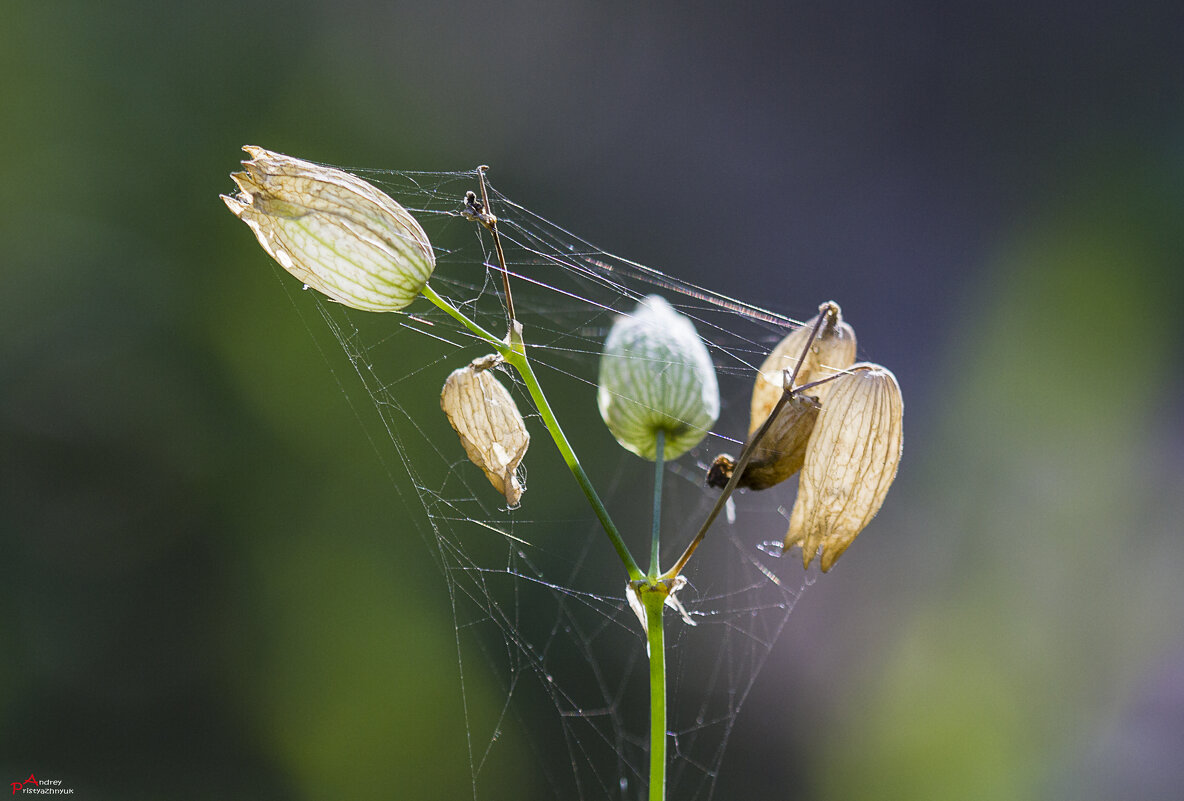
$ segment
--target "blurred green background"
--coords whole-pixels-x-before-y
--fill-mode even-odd
[[[907,398],[904,467],[882,514],[837,568],[800,601],[735,727],[715,796],[808,799],[1179,799],[1184,782],[1184,383],[1180,372],[1184,326],[1184,8],[1174,3],[758,3],[736,8],[682,3],[5,3],[0,31],[0,243],[0,788],[33,774],[62,778],[82,798],[471,798],[452,619],[428,545],[400,520],[408,513],[329,369],[348,368],[339,352],[321,352],[249,233],[218,200],[246,142],[332,164],[393,169],[463,169],[487,162],[501,191],[609,250],[799,318],[834,297],[860,332],[861,356],[892,366]],[[476,675],[465,675],[474,715],[503,700]],[[518,763],[514,798],[536,797],[529,763]]]

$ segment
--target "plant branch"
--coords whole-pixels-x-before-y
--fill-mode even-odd
[[[664,467],[665,431],[659,429],[657,433],[653,503],[650,570],[647,575],[651,580],[657,578],[659,570],[660,550],[660,531],[662,490]]]
[[[666,673],[664,647],[663,610],[667,593],[665,585],[651,586],[650,591],[641,593],[641,598],[646,611],[647,627],[647,645],[650,673],[650,740],[649,801],[665,801],[667,739],[666,724]]]
[[[664,574],[661,578],[672,579],[678,576],[685,567],[697,548],[735,490],[756,448],[764,438],[771,427],[773,422],[792,397],[806,387],[793,387],[802,364],[822,326],[834,317],[827,304],[823,304],[819,317],[791,374],[785,376],[783,392],[772,410],[754,434],[748,438],[733,468],[732,474],[696,535],[672,568]],[[815,386],[818,382],[814,382],[806,386]]]

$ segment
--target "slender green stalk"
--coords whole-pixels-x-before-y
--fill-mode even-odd
[[[576,456],[549,404],[527,357],[520,335],[516,329],[511,329],[512,340],[508,342],[500,339],[473,321],[436,292],[429,284],[424,286],[421,294],[435,305],[440,308],[492,347],[510,364],[518,371],[547,429],[566,463],[596,514],[626,569],[631,580],[643,579],[643,575]]]
[[[647,646],[650,666],[651,753],[649,801],[665,801],[666,759],[666,677],[664,648],[663,609],[670,590],[671,582],[658,580],[660,549],[660,512],[665,449],[664,432],[658,431],[655,476],[650,574],[644,577],[599,498],[570,445],[543,392],[527,356],[521,328],[514,311],[508,272],[497,228],[497,219],[490,211],[484,176],[486,166],[478,169],[481,192],[480,205],[467,199],[468,217],[483,224],[491,233],[502,272],[509,324],[509,332],[506,341],[498,340],[425,285],[423,295],[471,331],[497,349],[498,353],[519,372],[548,431],[595,512],[629,575],[631,588],[637,593],[646,611]]]
[[[665,433],[662,429],[657,432],[653,502],[651,549],[651,558],[648,576],[651,580],[657,577],[660,569],[659,565],[660,555],[660,529],[662,489],[664,467]]]
[[[507,356],[507,362],[513,364],[520,374],[544,422],[570,471],[576,479],[597,516],[626,569],[631,580],[642,579],[643,575],[587,476],[544,395],[525,352],[515,352],[513,359]]]
[[[496,349],[499,354],[507,359],[513,352],[508,343],[500,339],[473,321],[444,298],[434,291],[430,284],[425,284],[421,292],[425,298],[444,311],[480,338]]]
[[[653,518],[650,568],[646,581],[638,589],[646,614],[647,651],[649,659],[650,709],[650,746],[649,801],[665,801],[666,759],[666,681],[663,610],[669,591],[669,584],[658,580],[660,551],[661,507],[665,449],[665,431],[658,430],[657,434],[653,499]]]
[[[641,593],[647,616],[647,639],[650,673],[650,742],[649,801],[665,801],[667,739],[666,734],[666,675],[664,645],[663,610],[666,593],[659,590]]]

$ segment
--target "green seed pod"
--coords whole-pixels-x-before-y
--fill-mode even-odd
[[[846,369],[854,363],[857,344],[853,328],[843,321],[840,306],[831,300],[820,307],[820,313],[826,317],[808,352],[803,356],[810,335],[818,321],[817,315],[789,334],[776,346],[761,365],[752,393],[749,434],[753,433],[766,419],[783,392],[786,370],[792,375],[798,362],[802,361],[794,385],[799,386],[813,382]],[[823,402],[830,391],[830,384],[824,384],[806,391]]]
[[[874,364],[853,365],[849,373],[834,379],[807,446],[798,492],[783,548],[800,543],[804,567],[808,567],[820,545],[822,549],[821,568],[826,572],[879,510],[897,471],[901,455],[903,402],[899,386],[891,371]]]
[[[367,311],[394,311],[409,305],[420,293],[435,267],[434,253],[425,232],[407,210],[371,184],[345,172],[247,145],[244,150],[254,158],[243,162],[245,171],[231,174],[241,192],[235,196],[221,196],[230,210],[252,229],[261,245],[281,266],[308,286],[349,307]]]
[[[673,309],[667,301],[658,295],[650,295],[642,301],[631,315],[621,315],[615,320],[606,340],[600,363],[598,406],[605,423],[622,446],[648,460],[655,460],[658,431],[665,432],[665,458],[676,458],[697,445],[716,421],[720,407],[719,391],[713,363],[707,350],[690,320]]]

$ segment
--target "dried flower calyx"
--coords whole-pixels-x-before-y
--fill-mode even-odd
[[[879,510],[897,471],[901,455],[903,403],[900,388],[892,372],[878,365],[862,362],[832,382],[806,450],[798,492],[784,546],[801,545],[803,564],[807,568],[821,546],[821,569],[826,572]]]
[[[716,421],[719,411],[719,390],[711,357],[690,320],[679,313],[659,295],[645,297],[632,314],[618,316],[606,339],[600,365],[598,388],[598,406],[603,420],[622,446],[646,459],[656,460],[658,432],[664,433],[664,458],[676,458],[697,445]]]
[[[505,496],[508,506],[512,508],[517,506],[525,489],[518,476],[518,467],[526,453],[530,439],[522,416],[508,390],[494,377],[492,368],[502,360],[498,355],[490,355],[475,360],[468,365],[451,372],[441,392],[440,404],[457,434],[469,459],[483,471],[494,488]]]
[[[349,173],[251,146],[245,148],[251,159],[243,162],[244,171],[231,174],[240,191],[236,196],[221,196],[230,210],[252,229],[261,245],[281,266],[305,284],[350,307],[367,311],[393,311],[407,306],[417,297],[435,268],[433,248],[421,226],[406,209],[371,184]]]

